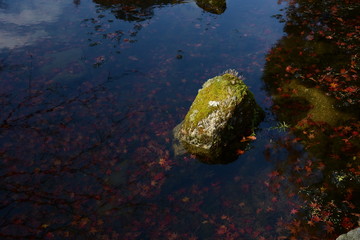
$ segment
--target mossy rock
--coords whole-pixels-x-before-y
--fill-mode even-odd
[[[356,240],[360,239],[360,228],[355,228],[357,229],[354,229],[345,234],[340,235],[336,240]]]
[[[246,147],[244,143],[239,144],[242,137],[251,135],[256,127],[262,119],[264,115],[262,110],[255,101],[253,95],[243,81],[241,77],[238,77],[236,72],[232,70],[208,80],[199,91],[184,120],[174,131],[175,136],[188,152],[195,155],[200,159],[206,162],[213,163],[223,163],[232,161],[223,158],[230,158],[234,157],[235,150]]]
[[[226,0],[196,0],[196,4],[201,8],[206,11],[211,13],[220,15],[221,14],[225,12],[226,8]]]

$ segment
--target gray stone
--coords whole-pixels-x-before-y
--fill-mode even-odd
[[[340,235],[336,240],[360,240],[360,228],[355,228],[357,229],[354,229],[345,234]]]

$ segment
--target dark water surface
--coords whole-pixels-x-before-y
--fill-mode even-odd
[[[1,0],[0,6],[0,239],[272,239],[331,239],[358,226],[360,199],[359,130],[359,48],[358,3],[350,1],[342,5],[333,1],[315,4],[310,1],[300,1],[296,4],[277,2],[273,0],[184,1],[176,0],[97,0],[89,1]],[[173,128],[182,121],[199,89],[206,80],[222,73],[229,68],[240,72],[266,114],[246,152],[240,152],[237,160],[228,164],[209,165],[188,154],[179,154],[173,144]]]

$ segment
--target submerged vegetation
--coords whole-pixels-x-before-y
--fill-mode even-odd
[[[286,34],[268,54],[264,74],[264,80],[273,100],[272,110],[280,121],[288,125],[296,137],[296,141],[301,142],[309,154],[309,159],[304,163],[289,159],[286,164],[279,165],[279,173],[290,173],[290,182],[300,190],[300,196],[305,199],[305,204],[297,213],[297,218],[289,225],[294,239],[312,238],[307,234],[315,230],[316,235],[320,235],[320,229],[325,229],[327,233],[344,232],[356,227],[360,210],[357,204],[360,200],[360,133],[360,112],[359,105],[360,101],[359,58],[359,36],[360,32],[359,19],[360,4],[356,1],[321,1],[317,2],[300,0],[290,1],[285,14],[275,16],[285,22]],[[304,181],[303,176],[311,177],[311,180]]]

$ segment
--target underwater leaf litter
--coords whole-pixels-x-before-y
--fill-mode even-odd
[[[333,1],[319,2],[311,4],[306,1],[290,2],[283,19],[286,23],[285,30],[289,35],[279,40],[278,44],[268,54],[265,68],[264,79],[273,97],[273,109],[280,121],[284,121],[289,125],[296,136],[295,140],[301,142],[312,157],[304,162],[294,159],[292,164],[281,166],[282,172],[291,171],[292,181],[299,186],[299,193],[306,201],[299,215],[303,221],[294,220],[291,226],[293,238],[303,237],[314,238],[305,234],[313,230],[319,235],[323,232],[330,235],[339,231],[345,232],[358,226],[358,210],[359,174],[359,149],[360,145],[359,136],[359,84],[358,73],[359,63],[357,55],[359,26],[354,20],[359,18],[356,13],[359,9],[359,4],[355,1],[340,3]],[[313,181],[305,181],[303,176],[311,177]]]
[[[159,103],[158,99],[164,88],[173,91],[165,82],[156,82],[157,74],[168,76],[172,69],[158,69],[146,74],[153,80],[145,83],[133,71],[133,92],[127,92],[123,84],[104,67],[114,59],[101,54],[78,63],[60,66],[71,74],[75,65],[80,73],[86,69],[95,67],[95,75],[76,75],[73,79],[82,79],[76,88],[58,81],[70,76],[59,76],[56,67],[51,72],[32,76],[32,87],[30,94],[27,88],[30,66],[44,54],[33,51],[21,67],[5,65],[1,69],[2,80],[1,101],[2,110],[0,122],[1,192],[2,219],[0,223],[0,236],[4,239],[193,239],[333,239],[340,234],[358,226],[359,209],[357,205],[360,180],[359,153],[359,123],[357,106],[359,99],[357,40],[359,27],[352,14],[359,8],[356,2],[348,1],[343,4],[329,0],[324,7],[306,1],[290,1],[287,7],[285,21],[287,34],[269,51],[264,72],[264,81],[273,101],[271,110],[286,129],[293,134],[278,133],[279,129],[264,130],[263,135],[272,134],[271,141],[265,141],[264,151],[259,154],[275,167],[266,167],[256,171],[254,176],[243,175],[246,166],[223,177],[216,168],[205,168],[191,154],[175,158],[172,152],[172,129],[186,113],[186,108],[179,105],[175,111],[172,105]],[[108,34],[90,47],[104,49],[111,43],[124,50],[136,42],[120,38],[124,35],[119,32],[117,36]],[[125,4],[120,8],[130,16],[151,16],[151,11],[139,11]],[[258,161],[250,153],[242,152],[238,160],[245,164]],[[316,105],[318,101],[333,106],[329,113]],[[325,9],[328,15],[322,20],[327,24],[319,25],[320,11]],[[15,63],[19,56],[12,54],[4,63]],[[193,97],[178,94],[191,102]],[[102,26],[98,25],[94,30],[101,32]],[[144,96],[141,100],[132,98],[138,95]],[[301,13],[307,14],[302,18],[295,17]],[[39,68],[47,63],[37,62]],[[129,60],[140,60],[130,55]],[[160,68],[173,66],[167,63]],[[67,54],[77,56],[75,51]],[[339,53],[331,58],[333,51]],[[165,95],[170,103],[172,97]]]

